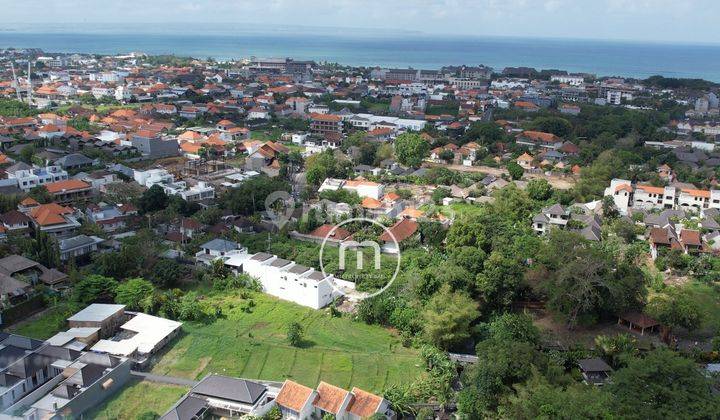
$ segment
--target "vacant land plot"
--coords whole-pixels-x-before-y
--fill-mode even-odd
[[[37,339],[44,340],[67,328],[66,319],[73,314],[73,310],[70,305],[64,303],[60,303],[32,316],[28,319],[21,322],[10,327],[9,331],[13,333]]]
[[[286,377],[314,387],[321,379],[345,388],[355,386],[378,392],[389,384],[410,382],[422,374],[421,362],[416,351],[402,347],[398,338],[386,329],[353,321],[347,318],[332,317],[324,311],[317,311],[286,302],[258,293],[252,296],[255,305],[249,313],[240,308],[248,303],[237,294],[222,294],[207,297],[213,306],[222,308],[223,317],[209,324],[186,323],[183,328],[184,333],[160,359],[153,369],[153,373],[195,379],[214,373],[240,377],[283,381]],[[289,345],[286,336],[287,325],[295,320],[303,325],[305,332],[303,344],[298,348]]]
[[[704,322],[697,334],[711,336],[717,333],[718,328],[720,328],[720,282],[713,285],[697,281],[693,281],[683,286],[693,297],[693,300],[697,303],[704,315]]]
[[[146,413],[163,414],[182,396],[187,392],[189,388],[173,385],[160,384],[131,380],[122,390],[86,415],[87,418],[102,420],[119,419],[137,419],[141,415]]]

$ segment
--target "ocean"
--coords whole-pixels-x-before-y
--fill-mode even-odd
[[[600,76],[620,76],[642,78],[658,74],[668,77],[702,78],[720,83],[720,44],[701,45],[615,41],[433,35],[418,32],[356,29],[285,27],[266,25],[209,24],[117,25],[66,24],[49,26],[0,24],[0,47],[40,48],[47,52],[74,52],[113,54],[137,51],[152,54],[171,54],[221,60],[250,57],[289,57],[334,62],[351,65],[436,69],[446,65],[487,65],[499,70],[507,66],[523,66],[591,73]]]

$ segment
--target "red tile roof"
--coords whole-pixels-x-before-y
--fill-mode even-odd
[[[387,232],[383,232],[379,239],[384,242],[393,242],[393,236],[398,243],[399,243],[415,234],[419,227],[418,223],[408,218],[404,218],[393,225],[389,230],[392,236]]]
[[[299,384],[290,380],[286,380],[283,385],[275,401],[279,406],[286,407],[296,412],[300,412],[312,394],[313,390],[310,388]]]
[[[90,184],[80,180],[74,179],[69,179],[46,184],[45,185],[45,189],[52,194],[60,193],[67,191],[87,189],[90,188]]]
[[[50,203],[48,204],[40,205],[31,209],[30,216],[36,223],[42,226],[65,223],[66,219],[62,216],[73,213],[73,210],[68,207],[63,207],[56,203]]]
[[[359,417],[364,418],[370,417],[377,412],[383,400],[383,398],[368,392],[355,387],[353,387],[351,391],[354,397],[348,406],[347,411]]]
[[[348,391],[321,381],[317,388],[317,395],[313,403],[313,405],[328,413],[337,414],[339,411],[348,394]]]
[[[339,227],[333,231],[331,236],[328,237],[328,234],[333,230],[334,226],[329,224],[325,224],[320,226],[308,234],[323,239],[327,237],[330,239],[344,240],[352,234],[347,230]]]

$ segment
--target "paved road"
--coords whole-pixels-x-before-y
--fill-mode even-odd
[[[147,372],[131,371],[131,375],[147,381],[152,382],[168,384],[184,386],[193,387],[199,382],[192,380],[188,379],[148,373]]]

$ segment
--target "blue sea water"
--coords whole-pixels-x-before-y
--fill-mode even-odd
[[[114,25],[66,24],[53,26],[23,25],[0,25],[0,47],[41,48],[47,52],[77,52],[111,54],[139,51],[151,54],[172,54],[202,58],[224,59],[250,57],[289,57],[354,65],[421,68],[434,69],[447,65],[467,64],[471,65],[484,64],[499,70],[507,66],[524,66],[592,73],[602,76],[621,76],[643,78],[657,74],[672,77],[700,78],[720,82],[720,44],[700,45],[612,41],[431,35],[409,31],[258,26],[226,24],[156,25]]]

